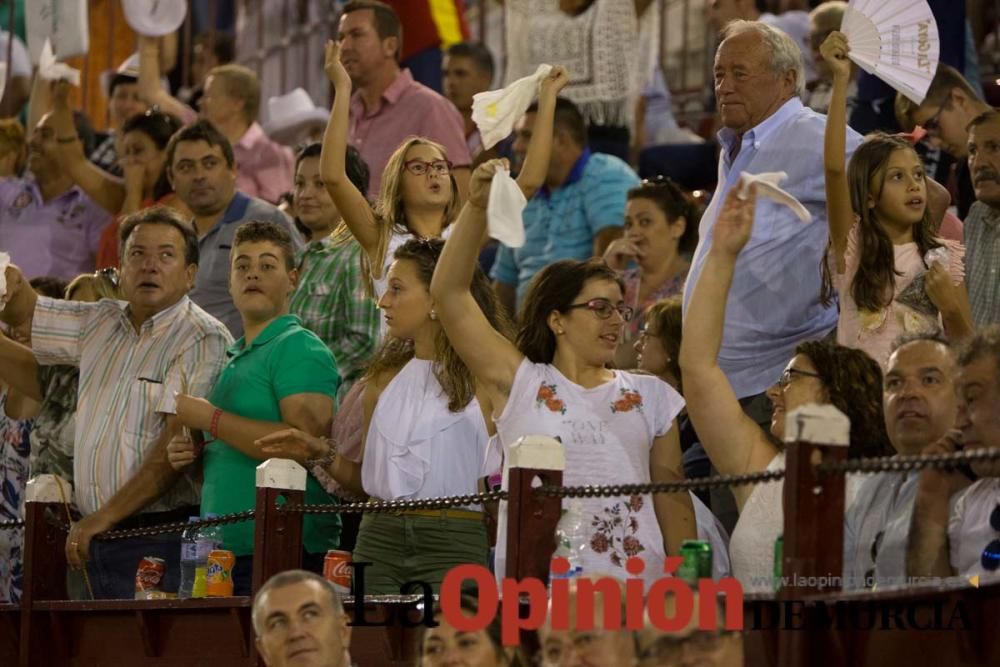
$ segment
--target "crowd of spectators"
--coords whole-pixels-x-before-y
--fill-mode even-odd
[[[195,39],[193,79],[174,93],[161,80],[165,41],[140,35],[138,50],[107,78],[110,129],[98,138],[70,101],[70,83],[47,80],[14,62],[0,121],[0,251],[9,255],[0,315],[0,519],[19,516],[28,478],[56,473],[72,486],[73,523],[65,544],[71,595],[85,597],[81,569],[97,598],[131,597],[137,559],[163,557],[168,590],[179,575],[180,536],[95,541],[101,532],[253,508],[255,465],[271,456],[296,460],[309,470],[306,501],[395,500],[471,494],[505,483],[505,453],[523,435],[557,436],[565,448],[567,485],[659,482],[784,468],[785,417],[805,404],[833,405],[851,419],[850,458],[1000,448],[1000,110],[991,106],[970,60],[939,65],[921,104],[895,92],[887,104],[873,102],[871,81],[847,58],[852,45],[839,30],[846,3],[711,1],[705,19],[718,35],[712,68],[719,131],[699,138],[718,146],[717,183],[700,198],[668,177],[637,174],[629,126],[656,110],[640,94],[647,82],[632,44],[652,3],[643,0],[567,1],[536,22],[534,0],[507,0],[512,21],[535,46],[507,61],[508,67],[553,66],[510,138],[487,149],[473,119],[472,96],[493,86],[496,55],[480,43],[464,41],[441,50],[442,95],[400,64],[405,29],[392,6],[372,0],[347,1],[322,61],[334,94],[325,123],[312,108],[294,128],[262,125],[259,75],[235,61],[234,40],[223,35]],[[1000,470],[994,463],[963,471],[848,475],[844,522],[844,589],[902,586],[915,579],[1000,573]],[[712,492],[586,499],[584,571],[626,578],[625,559],[640,554],[651,582],[686,539],[708,540],[716,554],[715,577],[733,574],[749,592],[767,590],[783,522],[781,481]],[[507,508],[504,503],[365,516],[356,528],[327,513],[305,517],[303,568],[321,573],[325,551],[353,543],[355,558],[369,562],[367,593],[397,593],[408,580],[438,585],[454,565],[477,562],[504,576]],[[290,571],[261,589],[253,611],[259,649],[269,665],[313,635],[331,664],[348,664],[349,631],[335,593],[319,576]],[[654,665],[687,652],[738,665],[742,647],[725,631],[562,633],[541,630],[541,664],[555,666],[587,653],[596,665]],[[464,635],[444,623],[420,636],[421,665],[437,665],[453,653],[481,666],[519,664],[491,629]],[[515,248],[487,239],[492,182],[511,166],[524,199],[524,244]],[[253,524],[225,526],[222,543],[234,552],[236,593],[250,593]],[[22,572],[20,536],[0,530],[0,601],[19,599]],[[740,187],[743,173],[785,172],[782,186],[812,217]]]

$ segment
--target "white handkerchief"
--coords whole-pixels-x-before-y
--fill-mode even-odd
[[[527,202],[522,191],[507,169],[500,168],[496,171],[492,181],[487,210],[487,223],[489,236],[512,248],[518,248],[524,245],[525,235],[522,214]]]
[[[806,207],[793,196],[777,186],[788,177],[786,172],[775,172],[763,173],[754,175],[747,172],[741,172],[739,186],[739,198],[744,199],[748,196],[750,186],[756,183],[758,196],[763,196],[771,199],[790,208],[804,224],[812,221],[811,214]]]
[[[38,72],[43,79],[50,80],[58,80],[65,79],[75,86],[80,86],[80,71],[63,63],[57,62],[53,52],[50,40],[46,39],[41,55]]]
[[[476,94],[473,99],[472,118],[479,130],[484,150],[488,150],[501,140],[510,135],[516,122],[524,115],[534,98],[539,84],[551,72],[551,66],[544,64],[539,66],[534,74],[517,80],[505,88]]]

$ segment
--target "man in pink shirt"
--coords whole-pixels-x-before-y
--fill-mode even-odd
[[[254,72],[240,65],[228,64],[213,68],[208,74],[200,104],[200,116],[214,125],[231,142],[237,165],[236,188],[249,196],[276,203],[282,194],[292,189],[294,166],[294,156],[291,149],[269,139],[257,121],[260,104],[260,82]]]
[[[456,108],[443,96],[414,80],[408,69],[401,70],[398,61],[402,38],[399,18],[390,6],[373,0],[352,0],[345,5],[340,19],[339,34],[342,61],[351,78],[355,92],[350,105],[349,143],[357,149],[372,173],[368,193],[371,198],[378,195],[383,170],[390,156],[407,137],[417,135],[442,144],[453,166],[453,173],[463,198],[467,191],[471,160],[465,138],[463,119]]]

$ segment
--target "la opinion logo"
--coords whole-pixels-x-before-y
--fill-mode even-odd
[[[439,601],[443,618],[458,631],[472,632],[484,629],[501,613],[502,642],[509,646],[519,644],[521,630],[538,630],[551,612],[548,625],[554,630],[591,630],[598,626],[594,614],[596,594],[601,593],[603,613],[599,626],[606,630],[639,630],[645,627],[646,619],[662,632],[678,632],[690,624],[695,607],[693,591],[687,582],[672,575],[682,563],[681,557],[667,557],[664,563],[664,575],[646,589],[644,580],[638,577],[646,570],[642,558],[634,557],[626,561],[626,570],[632,576],[625,581],[625,601],[622,600],[621,584],[615,578],[591,579],[576,579],[575,600],[571,601],[569,578],[553,578],[550,587],[536,577],[519,580],[505,577],[498,588],[494,575],[484,566],[472,564],[461,565],[450,570],[442,582]],[[700,599],[715,599],[720,592],[726,595],[724,628],[728,630],[743,630],[743,590],[740,582],[731,576],[719,580],[701,579],[697,585]],[[460,605],[464,583],[472,580],[478,591],[478,611],[473,615],[467,615]],[[717,604],[701,604],[699,608],[698,627],[705,630],[718,629]],[[569,561],[559,557],[551,559],[551,572],[564,576],[569,570]],[[669,596],[675,597],[671,616],[666,603]],[[571,624],[571,606],[576,622]],[[522,614],[522,605],[527,607],[527,615]]]

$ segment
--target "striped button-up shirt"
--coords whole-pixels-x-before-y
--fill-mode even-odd
[[[339,243],[329,238],[309,243],[295,258],[301,279],[290,303],[290,312],[298,316],[306,327],[315,333],[328,347],[334,356],[343,381],[338,392],[338,399],[343,398],[353,383],[361,376],[376,346],[379,336],[379,321],[374,300],[366,294],[360,268],[360,246],[354,239]]]
[[[972,205],[968,216],[964,222],[964,232],[966,280],[973,320],[978,327],[1000,323],[1000,211],[979,200]]]
[[[32,347],[39,364],[79,365],[80,371],[74,451],[75,500],[84,515],[98,510],[134,475],[148,452],[166,430],[166,412],[173,412],[173,388],[200,397],[208,394],[225,364],[226,350],[233,340],[226,328],[185,296],[177,303],[146,320],[137,332],[130,321],[128,303],[106,299],[95,303],[72,302],[39,297],[33,318]],[[186,476],[166,494],[144,511],[162,511],[199,502],[197,490]]]

